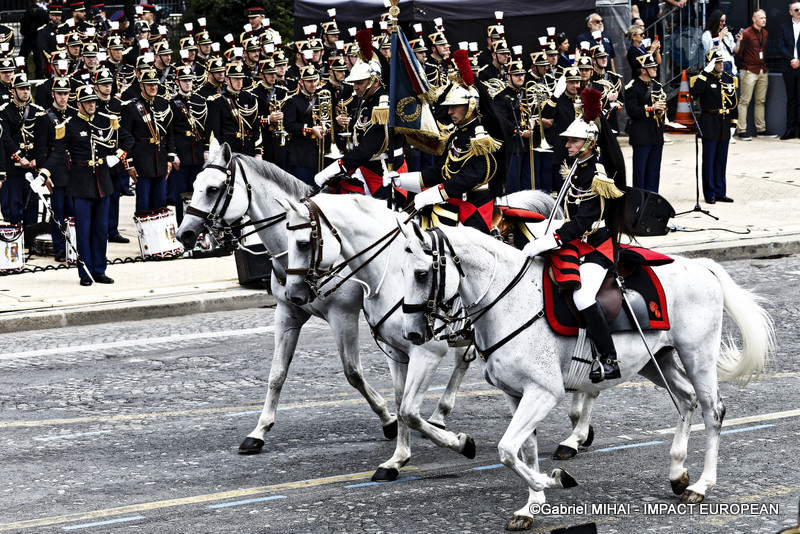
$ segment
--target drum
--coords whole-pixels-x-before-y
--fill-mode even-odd
[[[77,264],[77,254],[76,249],[77,245],[77,241],[74,217],[69,217],[66,221],[66,226],[69,238],[69,243],[72,243],[73,247],[67,244],[66,249],[66,259],[68,264]]]
[[[0,225],[0,271],[11,270],[19,270],[23,268],[25,263],[24,252],[24,233],[21,226],[17,225]]]
[[[177,225],[175,214],[170,207],[150,212],[135,212],[134,217],[135,226],[138,232],[140,251],[143,258],[161,258],[183,253],[183,247],[176,237]]]
[[[36,236],[34,243],[34,248],[36,255],[46,257],[50,257],[54,256],[54,249],[52,237],[50,234],[40,234]]]

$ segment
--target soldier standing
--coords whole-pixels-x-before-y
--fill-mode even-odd
[[[505,82],[506,69],[511,57],[511,53],[505,40],[501,39],[492,43],[492,61],[481,72],[479,78],[483,82],[494,78]]]
[[[175,154],[172,123],[173,115],[168,101],[157,94],[159,81],[155,69],[144,70],[139,79],[140,93],[123,107],[121,127],[133,136],[135,142],[131,153],[133,165],[127,171],[136,184],[136,211],[152,211],[166,207],[166,179],[171,170]]]
[[[284,116],[284,128],[291,136],[288,159],[288,172],[309,185],[314,185],[314,175],[318,172],[317,163],[317,158],[312,158],[312,155],[319,155],[320,149],[319,144],[324,142],[324,130],[320,124],[315,123],[313,110],[317,102],[317,90],[319,79],[318,71],[312,64],[300,68],[301,75],[298,83],[299,91],[287,101],[283,108]]]
[[[629,135],[629,142],[633,149],[633,186],[653,192],[658,192],[662,154],[663,150],[666,107],[665,95],[660,83],[656,81],[658,66],[652,55],[648,53],[635,58],[641,66],[639,76],[630,81],[625,88],[625,106],[630,119],[626,131]]]
[[[191,66],[185,65],[177,68],[177,90],[170,100],[173,117],[173,131],[177,157],[173,165],[173,170],[167,183],[168,189],[167,200],[172,202],[175,207],[177,223],[181,223],[183,216],[183,204],[182,193],[192,191],[194,181],[204,162],[203,152],[205,135],[204,124],[207,113],[206,101],[193,92],[194,75]]]
[[[264,160],[272,162],[282,168],[286,167],[286,146],[288,139],[288,134],[283,127],[284,115],[281,108],[288,97],[285,87],[277,84],[277,69],[275,63],[272,59],[267,59],[261,62],[261,82],[257,84],[253,91],[259,105],[262,145],[262,154]]]
[[[581,83],[581,77],[579,71],[576,67],[570,67],[563,70],[563,74],[559,78],[553,93],[544,106],[542,113],[542,125],[545,129],[546,140],[553,148],[551,184],[542,183],[542,187],[546,190],[559,191],[563,182],[561,174],[561,167],[567,156],[566,139],[558,136],[575,120],[578,110],[576,104]]]
[[[159,81],[158,84],[166,89],[165,97],[174,92],[176,75],[175,67],[171,64],[172,58],[172,52],[168,40],[164,40],[154,44],[155,67]]]
[[[46,64],[53,64],[50,57],[57,49],[56,33],[62,18],[62,4],[53,2],[48,7],[49,22],[37,29],[37,42],[38,52],[45,60]]]
[[[95,114],[97,96],[91,86],[84,86],[78,89],[76,97],[77,112],[72,112],[69,118],[56,129],[56,146],[41,169],[40,178],[48,179],[57,167],[66,168],[69,164],[70,171],[66,194],[73,199],[77,248],[85,266],[78,266],[81,286],[90,286],[93,280],[98,283],[110,284],[115,281],[106,275],[106,264],[108,212],[109,197],[113,189],[108,168],[125,159],[126,153],[133,146],[133,139],[125,130],[121,129],[116,119],[103,114]]]
[[[202,98],[207,100],[211,97],[221,92],[224,87],[224,79],[225,67],[221,58],[215,57],[209,59],[207,66],[207,78],[205,83],[201,85],[197,92]]]
[[[530,144],[532,131],[531,126],[531,110],[527,108],[525,81],[525,70],[521,61],[514,61],[509,64],[508,71],[508,86],[494,98],[499,115],[502,119],[505,136],[507,164],[507,179],[506,190],[508,194],[519,191],[531,189],[531,149]]]
[[[36,122],[34,132],[36,160],[44,164],[51,155],[56,146],[57,140],[57,133],[63,134],[64,124],[70,114],[68,103],[71,89],[69,81],[65,78],[58,78],[52,85],[52,94],[53,104],[44,113],[39,115]],[[66,197],[66,190],[69,174],[69,169],[68,165],[54,166],[46,182],[49,193],[52,211],[51,232],[55,261],[60,262],[66,261],[66,245],[65,238],[59,226],[64,227],[66,218],[72,215],[71,201]]]
[[[242,63],[230,63],[225,70],[226,85],[222,92],[208,99],[208,116],[206,124],[206,144],[210,143],[211,136],[217,139],[220,144],[227,142],[232,151],[249,156],[261,157],[261,142],[258,119],[259,113],[259,107],[254,95],[242,89],[244,81],[247,76]]]

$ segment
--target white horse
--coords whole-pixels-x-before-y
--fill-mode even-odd
[[[289,233],[288,242],[288,264],[285,294],[293,304],[303,305],[314,300],[315,296],[332,294],[355,281],[365,287],[363,310],[375,338],[383,343],[390,358],[389,363],[395,388],[396,402],[400,407],[399,436],[394,456],[379,467],[374,479],[386,480],[397,476],[398,469],[410,460],[409,428],[419,431],[439,446],[450,448],[470,458],[475,454],[474,441],[466,434],[455,434],[446,430],[443,418],[432,417],[425,421],[420,414],[420,408],[435,372],[448,349],[448,343],[440,338],[416,345],[402,337],[402,318],[403,281],[399,268],[404,240],[396,238],[401,234],[397,226],[407,216],[387,209],[385,202],[358,195],[318,195],[301,203],[288,200],[280,202],[287,212]],[[548,215],[555,205],[551,196],[539,192],[527,191],[512,195],[507,200],[510,205]],[[470,344],[462,340],[463,347],[456,350],[456,365],[448,386],[451,408],[455,401],[455,394],[475,351],[467,359],[466,346]],[[587,434],[588,421],[596,394],[589,395],[577,394],[573,403],[575,415],[572,426]],[[586,434],[572,436],[566,441],[575,446],[565,450],[577,452],[578,444],[587,444]],[[578,415],[585,413],[586,425],[577,424]],[[559,449],[563,457],[575,455],[564,452],[563,445]],[[583,412],[585,396],[589,399]]]
[[[312,315],[326,320],[334,333],[345,375],[349,383],[360,392],[380,419],[386,439],[394,439],[397,434],[397,416],[389,411],[386,401],[364,378],[358,350],[358,322],[364,290],[357,284],[350,284],[327,299],[320,299],[308,305],[296,306],[289,302],[279,281],[280,274],[286,266],[285,254],[287,241],[284,211],[274,199],[279,198],[301,199],[311,193],[310,187],[272,164],[239,154],[233,155],[228,145],[212,141],[208,163],[196,178],[191,204],[178,231],[178,237],[187,248],[193,247],[199,234],[205,231],[205,226],[218,223],[233,224],[245,216],[256,223],[257,234],[271,256],[274,273],[271,280],[271,290],[277,302],[275,313],[275,343],[266,399],[256,427],[241,443],[239,449],[242,454],[260,453],[264,445],[265,434],[274,426],[279,396],[294,354],[301,328]],[[252,227],[245,227],[242,232],[250,232]]]
[[[533,520],[530,504],[545,502],[543,490],[576,486],[574,479],[558,468],[549,476],[538,472],[536,427],[565,394],[564,386],[575,342],[572,338],[555,335],[545,320],[536,320],[537,310],[543,310],[542,259],[534,260],[517,285],[510,284],[528,259],[523,253],[469,228],[443,229],[437,238],[414,224],[408,229],[403,267],[406,306],[415,306],[439,291],[431,259],[432,244],[443,235],[463,268],[463,278],[452,267],[454,258],[448,246],[444,247],[448,272],[441,298],[447,299],[458,293],[464,304],[486,312],[473,323],[477,351],[492,347],[530,319],[534,321],[496,350],[484,365],[485,379],[504,393],[514,417],[498,445],[500,461],[524,480],[529,488],[529,500],[511,519],[506,528],[517,530],[531,527]],[[718,378],[747,380],[759,374],[774,349],[775,338],[771,319],[752,294],[736,285],[721,266],[710,260],[693,260],[677,257],[673,263],[654,268],[665,290],[671,326],[668,331],[645,331],[645,336],[686,419],[679,419],[670,452],[669,481],[683,503],[699,503],[716,483],[719,436],[725,409],[718,392]],[[613,334],[624,382],[638,372],[652,377],[655,373],[640,335],[625,332]],[[706,431],[706,450],[703,471],[698,481],[690,485],[688,469],[684,467],[693,411],[700,402]],[[739,327],[743,341],[741,353],[729,339],[720,354],[723,309]],[[426,324],[423,311],[404,316],[404,336],[418,342],[423,340]],[[577,390],[592,393],[618,384],[617,379],[592,384],[586,377]],[[655,384],[663,385],[663,381],[653,377]]]

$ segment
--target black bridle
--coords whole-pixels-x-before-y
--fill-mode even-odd
[[[446,264],[446,248],[449,252],[461,278],[466,276],[452,245],[443,231],[437,226],[426,231],[430,238],[430,251],[423,249],[423,253],[432,256],[430,287],[427,300],[423,303],[415,304],[403,304],[403,313],[423,313],[426,321],[426,341],[436,336],[451,323],[464,320],[464,326],[459,330],[449,334],[449,340],[459,338],[471,338],[473,334],[473,325],[518,285],[533,262],[532,258],[527,258],[516,275],[494,300],[479,310],[468,311],[479,302],[463,307],[454,314],[452,309],[455,297],[445,302]],[[489,356],[498,349],[545,315],[544,306],[540,311],[510,334],[487,349],[482,350],[476,346],[476,350],[484,361],[488,360]],[[437,329],[433,328],[435,319],[443,321],[443,325]]]
[[[212,169],[220,171],[226,175],[224,186],[220,191],[210,211],[202,211],[190,204],[185,211],[185,215],[194,215],[204,220],[204,225],[207,229],[222,228],[223,240],[227,239],[232,241],[246,237],[269,227],[285,219],[287,214],[283,213],[259,220],[243,222],[244,215],[231,223],[226,222],[225,216],[234,195],[237,175],[237,168],[243,181],[247,197],[247,205],[244,214],[249,211],[252,200],[252,187],[248,180],[240,158],[234,155],[225,167],[211,163],[207,164],[203,169]],[[253,230],[238,237],[233,236],[247,226],[254,226]],[[274,257],[270,252],[269,256]]]

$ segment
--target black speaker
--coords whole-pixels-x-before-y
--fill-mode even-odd
[[[243,247],[248,250],[237,249],[234,253],[237,269],[238,280],[240,285],[246,285],[263,283],[265,288],[269,289],[269,281],[271,270],[271,262],[268,254],[265,254],[266,248],[262,243]],[[255,252],[251,253],[247,250]]]
[[[627,217],[635,235],[642,236],[652,236],[665,235],[670,231],[667,226],[669,219],[675,216],[675,211],[665,198],[656,193],[631,187],[626,193],[625,198],[627,210]]]

